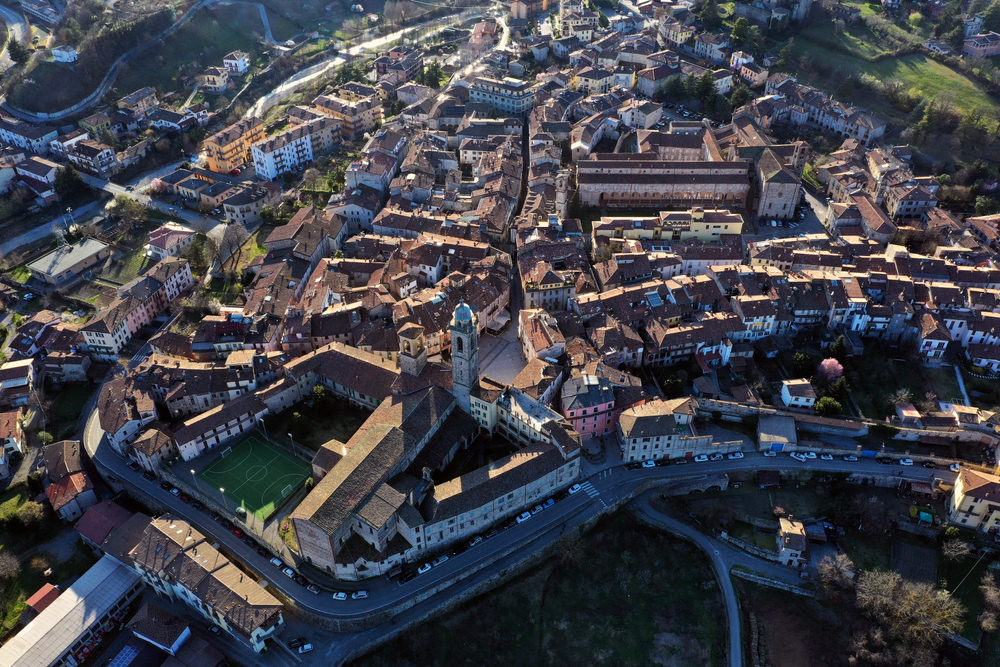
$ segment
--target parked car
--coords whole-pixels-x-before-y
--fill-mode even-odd
[[[834,459],[833,455],[828,453],[825,453],[820,455],[820,459],[829,461]]]
[[[231,529],[231,533],[238,538],[242,538],[244,534],[242,530],[238,527],[234,527]]]
[[[142,475],[146,480],[151,481],[155,480],[156,478],[154,474],[148,471],[143,471]]]
[[[260,546],[259,546],[255,549],[259,556],[266,557],[268,556],[268,552],[264,547]]]
[[[690,463],[691,459],[684,457],[674,460],[673,463],[675,465],[685,465]],[[668,459],[660,459],[664,461],[668,461]]]
[[[433,567],[431,563],[423,563],[417,570],[417,574],[423,574],[430,571]]]
[[[308,643],[299,647],[297,651],[300,654],[311,652],[313,649],[312,643]]]
[[[290,579],[294,579],[295,573],[292,569],[287,567],[283,567],[281,570],[283,574],[289,578]]]
[[[543,508],[548,508],[554,505],[555,503],[555,499],[553,498],[548,498],[543,504]]]
[[[292,649],[296,649],[308,643],[304,637],[299,637],[288,642],[288,647]]]
[[[180,497],[180,490],[174,487],[170,487],[170,493],[175,496]]]
[[[476,536],[467,543],[467,547],[470,548],[474,547],[479,544],[483,541],[483,536]]]
[[[664,467],[670,465],[670,460],[667,458],[660,458],[655,461],[655,465],[660,467]]]
[[[766,457],[775,457],[777,456],[777,452],[772,450],[768,450],[768,451],[763,452],[763,456]]]
[[[723,460],[724,456],[723,455],[719,453],[714,453],[716,454],[712,454],[709,458],[710,461],[718,461]]]
[[[209,632],[213,634],[218,636],[221,635],[221,631],[219,627],[214,625],[213,625],[209,627]]]
[[[572,495],[576,493],[582,489],[580,488],[582,488],[580,484],[574,484],[568,489],[568,493]]]
[[[352,593],[351,598],[354,600],[360,600],[368,598],[368,592],[365,590],[360,590]]]
[[[804,452],[803,455],[808,459],[816,459],[818,455],[814,452],[809,451],[811,452]]]
[[[438,557],[432,563],[432,567],[436,567],[448,561],[449,560],[449,556],[445,554]]]
[[[853,455],[847,455],[843,457],[843,460],[849,462],[856,462],[859,460],[857,456]]]
[[[516,520],[517,523],[522,523],[527,520],[531,518],[531,513],[529,512],[524,512],[518,516]]]
[[[656,467],[656,465],[655,461],[651,460],[646,460],[648,461],[643,461],[641,467],[644,468],[652,468]]]
[[[243,539],[243,543],[248,546],[252,548],[255,547],[255,543],[253,539],[248,536],[244,536]]]
[[[310,584],[305,588],[311,593],[317,595],[321,592],[320,591],[319,587],[314,584]]]
[[[744,458],[744,454],[741,452],[732,452],[727,455],[727,458],[731,460],[735,460]]]
[[[899,465],[904,466],[913,466],[914,462],[912,458],[904,458],[899,460]]]
[[[807,457],[806,456],[802,454],[797,452],[790,453],[790,457],[801,462],[803,462],[807,461]]]
[[[134,460],[130,459],[127,463],[128,467],[131,469],[135,471],[139,471],[139,463]]]
[[[953,463],[949,465],[949,470],[953,472],[959,472],[960,468],[961,467],[959,463]]]
[[[342,591],[337,591],[332,594],[332,598],[337,601],[343,601],[347,599],[347,593]]]
[[[530,512],[533,515],[538,513],[542,511],[544,509],[540,504],[533,507]]]
[[[697,462],[707,462],[709,459],[708,455],[702,454],[701,454],[694,457],[694,461]]]
[[[186,504],[188,504],[192,502],[192,501],[191,497],[184,493],[179,493],[178,496],[180,500]]]
[[[200,502],[196,500],[191,503],[191,504],[193,508],[200,511],[204,508],[204,505]]]
[[[626,463],[626,468],[632,470],[641,468],[641,463],[637,461],[634,461]]]

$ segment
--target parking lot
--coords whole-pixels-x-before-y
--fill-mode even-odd
[[[827,235],[827,231],[821,221],[821,216],[826,216],[827,204],[825,198],[816,198],[807,192],[801,200],[805,207],[800,209],[805,215],[801,218],[797,215],[795,219],[790,221],[778,221],[772,226],[770,220],[762,218],[757,222],[758,228],[755,233],[749,222],[745,225],[744,236],[744,241],[748,243],[770,239],[804,235],[819,234]]]

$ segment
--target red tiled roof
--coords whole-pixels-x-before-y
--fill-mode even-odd
[[[67,476],[54,483],[49,485],[45,490],[53,509],[57,511],[73,500],[80,494],[93,488],[92,484],[88,477],[82,472],[78,472]]]
[[[52,603],[62,593],[57,587],[49,583],[46,583],[26,600],[26,605],[34,610],[35,612],[40,613]]]

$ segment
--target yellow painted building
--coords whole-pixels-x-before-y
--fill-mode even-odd
[[[995,531],[1000,523],[1000,476],[981,472],[962,467],[958,474],[952,494],[948,502],[948,518],[951,523],[983,532]]]
[[[640,240],[686,241],[693,240],[704,242],[718,241],[722,235],[741,234],[744,220],[740,214],[720,209],[716,210],[697,207],[684,211],[664,211],[654,217],[618,216],[604,216],[592,226],[595,240],[600,237]]]
[[[227,127],[204,140],[202,150],[206,157],[207,166],[209,170],[220,173],[228,173],[234,169],[252,161],[251,146],[265,138],[266,134],[263,122],[256,118],[247,118]]]

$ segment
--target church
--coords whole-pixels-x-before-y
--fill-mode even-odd
[[[376,408],[346,444],[335,441],[325,444],[313,459],[315,485],[289,516],[302,559],[340,579],[354,580],[378,576],[403,563],[419,560],[435,551],[489,529],[492,524],[514,516],[577,480],[580,473],[580,438],[557,414],[542,404],[526,405],[525,398],[479,374],[478,318],[473,308],[461,301],[454,310],[449,329],[451,340],[451,365],[428,362],[423,327],[409,323],[399,330],[399,370],[389,370],[384,360],[336,342],[292,362],[299,387],[320,384],[360,404]],[[504,436],[504,415],[523,418],[525,410],[543,416],[525,436],[512,439],[518,446],[517,452],[437,485],[434,481],[461,450],[473,445],[481,430]],[[364,386],[364,395],[351,388]]]

